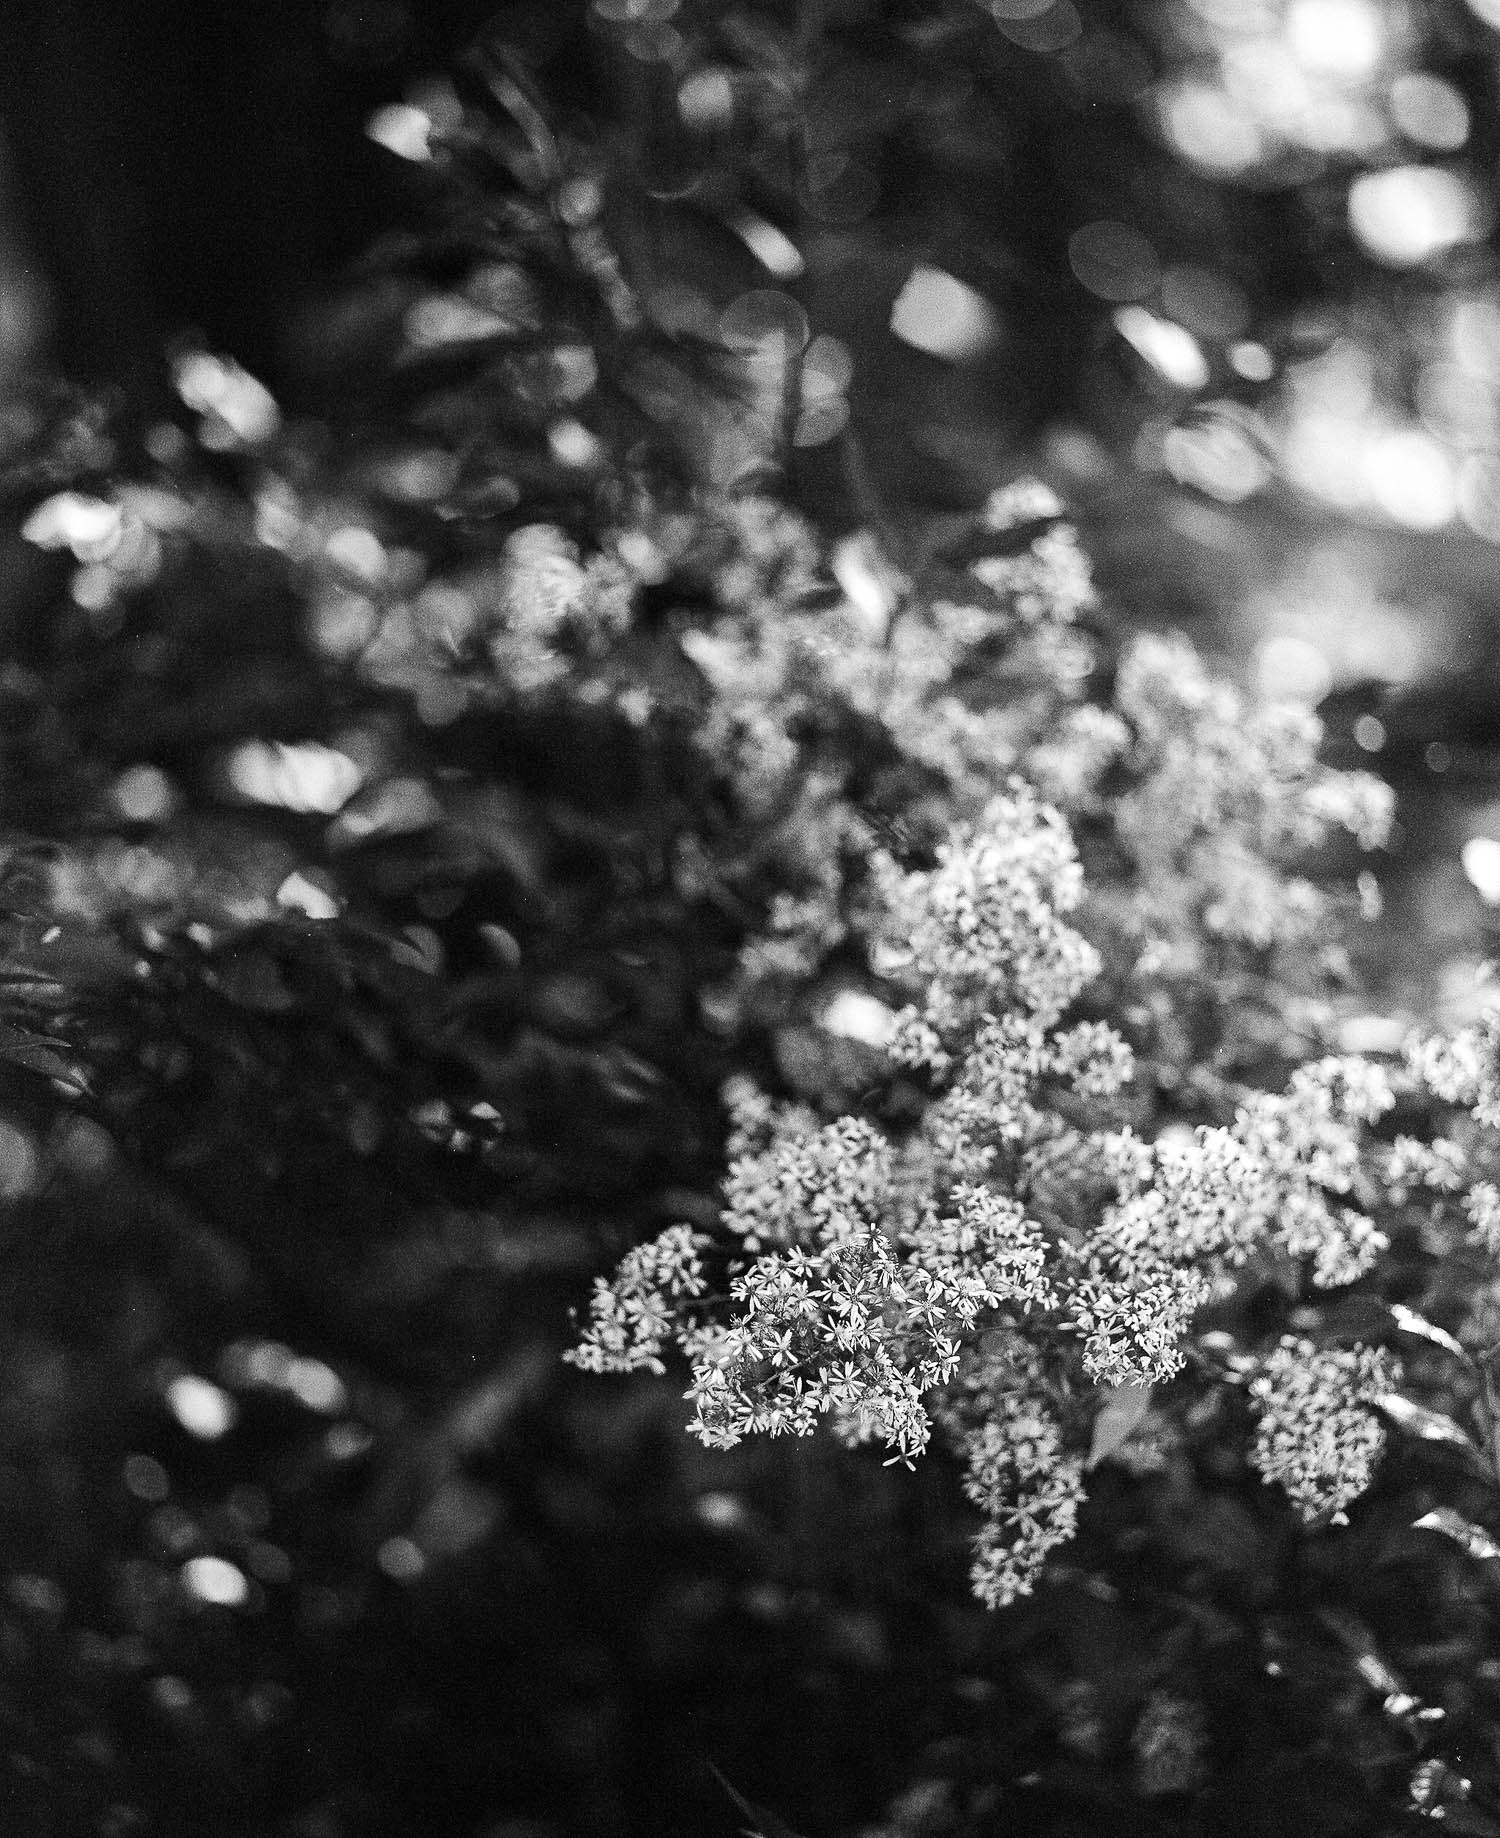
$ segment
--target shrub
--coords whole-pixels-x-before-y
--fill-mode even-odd
[[[1324,766],[1310,715],[1249,705],[1173,638],[1122,635],[1094,603],[1082,547],[1046,488],[1012,482],[961,528],[897,558],[877,527],[835,541],[779,499],[759,462],[725,485],[722,458],[774,454],[775,429],[736,355],[653,327],[613,246],[598,171],[497,77],[508,119],[463,114],[440,249],[401,250],[404,393],[330,435],[297,427],[229,360],[183,351],[176,375],[194,442],[159,426],[133,457],[95,417],[66,412],[25,483],[28,539],[57,555],[57,592],[7,677],[7,1203],[14,1242],[67,1247],[20,1265],[4,1459],[26,1482],[7,1606],[7,1733],[26,1816],[93,1829],[341,1831],[395,1829],[440,1805],[469,1830],[500,1812],[590,1833],[647,1826],[658,1777],[676,1782],[661,1829],[704,1829],[670,1721],[709,1702],[709,1747],[800,1755],[789,1811],[899,1833],[1059,1830],[1145,1808],[1159,1829],[1356,1830],[1409,1804],[1488,1831],[1496,1645],[1483,1588],[1493,1491],[1496,1022],[1363,1056],[1350,1050],[1347,942],[1391,815],[1382,786]],[[609,1261],[571,1360],[679,1378],[608,1391],[560,1372],[568,1306]],[[800,1470],[745,1449],[751,1433],[804,1433],[828,1416],[843,1448]],[[827,1707],[864,1766],[835,1781],[807,1731]],[[667,1431],[685,1376],[699,1453]],[[391,1726],[385,1753],[360,1753],[365,1721]]]

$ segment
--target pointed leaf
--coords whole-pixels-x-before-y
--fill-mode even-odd
[[[1342,1643],[1353,1661],[1356,1669],[1367,1684],[1387,1697],[1403,1693],[1403,1684],[1378,1651],[1371,1630],[1354,1614],[1335,1606],[1322,1608],[1317,1611],[1318,1618]]]
[[[8,1052],[12,1049],[37,1045],[65,1048],[68,1043],[60,1038],[43,1034],[5,1022],[0,1022],[0,1053]]]
[[[1444,1507],[1430,1511],[1413,1522],[1414,1529],[1424,1529],[1440,1533],[1454,1541],[1473,1558],[1480,1560],[1500,1558],[1500,1545],[1486,1530],[1470,1521],[1451,1508]]]
[[[1415,1403],[1397,1393],[1386,1393],[1373,1401],[1394,1425],[1423,1440],[1460,1446],[1478,1458],[1479,1452],[1469,1435],[1449,1417]]]
[[[23,1069],[54,1080],[77,1092],[87,1093],[88,1085],[81,1068],[55,1051],[53,1046],[41,1040],[22,1038],[0,1044],[0,1059]]]
[[[1428,1341],[1467,1363],[1471,1363],[1469,1353],[1454,1336],[1403,1305],[1393,1305],[1390,1312],[1394,1323],[1401,1332]]]
[[[1095,1419],[1087,1466],[1092,1468],[1119,1450],[1146,1417],[1152,1400],[1153,1389],[1150,1385],[1122,1384],[1111,1388]]]
[[[799,1838],[801,1837],[774,1812],[747,1800],[739,1793],[716,1766],[709,1764],[713,1774],[737,1808],[752,1823],[745,1831],[745,1838]]]

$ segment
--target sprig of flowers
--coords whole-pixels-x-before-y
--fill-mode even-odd
[[[735,1118],[722,1236],[731,1264],[727,1323],[699,1305],[671,1258],[657,1303],[638,1297],[639,1264],[626,1269],[624,1292],[601,1287],[577,1359],[595,1367],[642,1363],[637,1341],[620,1333],[621,1311],[639,1308],[650,1330],[638,1342],[655,1359],[662,1320],[676,1316],[678,1342],[692,1364],[693,1432],[711,1446],[728,1447],[750,1433],[806,1434],[827,1414],[847,1441],[880,1440],[906,1461],[926,1449],[935,1422],[955,1449],[984,1522],[976,1543],[974,1587],[992,1605],[1028,1589],[1046,1555],[1072,1534],[1084,1489],[1079,1433],[1092,1387],[1162,1383],[1181,1371],[1193,1318],[1259,1247],[1300,1262],[1315,1289],[1357,1280],[1385,1243],[1370,1218],[1338,1203],[1358,1182],[1367,1131],[1394,1102],[1386,1076],[1362,1060],[1327,1058],[1299,1070],[1284,1094],[1249,1094],[1230,1125],[1167,1129],[1148,1142],[1128,1129],[1081,1128],[1066,1112],[1080,1102],[1099,1114],[1132,1094],[1133,1054],[1108,1023],[1067,1019],[1100,972],[1097,952],[1066,920],[1085,900],[1078,858],[1062,817],[1017,781],[919,870],[875,864],[885,906],[869,933],[891,980],[919,992],[898,1017],[890,1055],[928,1081],[932,1096],[914,1129],[894,1135],[857,1116],[822,1122],[805,1106],[779,1105],[740,1083],[730,1094]],[[1378,1377],[1361,1350],[1326,1367],[1323,1390],[1285,1393],[1274,1448],[1316,1447],[1341,1376],[1356,1375],[1356,1404]],[[1298,1466],[1286,1455],[1294,1500],[1308,1497],[1311,1455]],[[1355,1466],[1365,1478],[1380,1441],[1361,1430]]]
[[[1266,1481],[1280,1486],[1306,1521],[1337,1514],[1367,1489],[1386,1440],[1384,1427],[1370,1406],[1395,1387],[1400,1369],[1389,1355],[1375,1348],[1320,1348],[1305,1339],[1287,1335],[1264,1361],[1249,1388],[1258,1423],[1251,1459]]]
[[[1305,855],[1339,831],[1376,848],[1390,825],[1390,793],[1374,779],[1323,767],[1315,718],[1256,706],[1210,677],[1183,641],[1139,637],[1119,657],[1107,701],[1089,697],[1098,651],[1077,623],[1089,600],[1077,548],[1037,536],[969,566],[973,605],[939,597],[884,626],[853,606],[819,609],[817,557],[799,548],[789,600],[762,552],[717,576],[719,618],[682,636],[709,689],[697,740],[724,775],[753,835],[757,870],[786,877],[741,965],[762,1018],[796,1012],[834,953],[862,958],[893,1018],[881,1032],[889,1085],[906,1093],[884,1124],[879,1077],[871,1114],[829,1117],[733,1080],[723,1218],[711,1252],[726,1270],[723,1300],[689,1288],[683,1252],[622,1271],[624,1287],[601,1285],[575,1359],[598,1370],[654,1362],[673,1339],[691,1368],[692,1432],[720,1448],[751,1434],[807,1434],[826,1418],[845,1441],[878,1441],[909,1462],[940,1432],[980,1513],[972,1582],[989,1605],[1015,1600],[1077,1527],[1093,1420],[1119,1386],[1163,1386],[1183,1377],[1201,1309],[1228,1300],[1251,1260],[1310,1298],[1370,1278],[1389,1242],[1385,1213],[1423,1195],[1459,1194],[1478,1238],[1500,1244],[1500,1183],[1477,1183],[1460,1139],[1380,1135],[1396,1103],[1422,1091],[1500,1119],[1499,1027],[1416,1048],[1406,1069],[1329,1053],[1306,1000],[1338,899],[1301,872]],[[1368,1484],[1384,1435],[1370,1402],[1395,1382],[1383,1352],[1289,1338],[1252,1368],[1256,1463],[1307,1517],[1337,1513]],[[1279,1090],[1207,1073],[1208,1060],[1277,1073]],[[1015,688],[1041,633],[1073,645]],[[990,507],[992,529],[1022,516],[1020,498]],[[1202,991],[1222,978],[1226,999],[1205,1006]]]

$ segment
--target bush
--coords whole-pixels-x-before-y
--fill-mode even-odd
[[[728,349],[644,312],[592,151],[554,133],[512,73],[494,69],[491,113],[470,102],[450,124],[451,201],[432,239],[391,251],[401,345],[367,400],[334,432],[297,426],[229,359],[180,351],[181,421],[132,437],[64,401],[11,484],[54,589],[6,669],[4,1187],[8,1244],[3,1728],[17,1830],[125,1832],[706,1832],[738,1818],[707,1763],[799,1825],[908,1834],[1126,1829],[1357,1832],[1438,1811],[1458,1830],[1496,1830],[1493,1610],[1496,1023],[1403,1045],[1352,993],[1347,946],[1391,812],[1378,782],[1323,765],[1313,718],[1244,703],[1175,639],[1125,635],[1094,601],[1082,547],[1047,488],[1015,481],[921,547],[895,541],[848,445],[867,529],[824,534],[774,490],[784,400],[767,389],[761,340]],[[828,1415],[835,1438],[763,1448],[750,1433],[805,1433]]]

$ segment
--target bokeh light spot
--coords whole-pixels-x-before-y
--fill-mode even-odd
[[[377,1564],[386,1575],[396,1582],[412,1582],[426,1569],[426,1559],[420,1547],[410,1537],[396,1536],[386,1539],[380,1546],[377,1553]]]
[[[1252,168],[1264,156],[1264,139],[1252,115],[1223,89],[1202,81],[1186,80],[1161,89],[1157,98],[1157,111],[1163,133],[1185,160],[1213,174],[1231,175]]]
[[[278,431],[281,416],[271,392],[233,360],[204,351],[189,351],[178,357],[173,366],[174,385],[185,406],[204,418],[199,437],[207,448],[222,451],[264,443]]]
[[[996,19],[997,26],[1002,35],[1022,49],[1041,54],[1050,54],[1064,50],[1078,40],[1082,31],[1082,20],[1071,0],[1054,0],[1046,9],[1032,17],[1024,18]]]
[[[1439,529],[1451,521],[1458,506],[1453,464],[1444,447],[1430,435],[1412,427],[1387,434],[1369,446],[1365,460],[1365,472],[1370,492],[1377,505],[1395,521],[1413,530]]]
[[[1310,707],[1316,706],[1332,687],[1332,669],[1324,653],[1309,640],[1286,633],[1269,639],[1258,648],[1255,660],[1256,681],[1261,694],[1270,701],[1291,702]]]
[[[1250,321],[1250,307],[1244,290],[1227,275],[1218,270],[1190,265],[1175,265],[1166,269],[1162,277],[1161,296],[1163,311],[1198,337],[1219,340],[1234,338],[1242,332]]]
[[[122,532],[122,513],[117,505],[79,493],[63,492],[47,499],[33,510],[22,525],[21,534],[25,541],[49,550],[69,549],[79,561],[101,561],[118,545]]]
[[[791,295],[781,291],[760,289],[741,294],[726,307],[719,318],[719,331],[724,340],[747,354],[772,348],[779,361],[806,348],[810,335],[810,327],[805,310]]]
[[[111,799],[120,817],[127,822],[144,824],[157,823],[171,815],[178,802],[178,796],[171,782],[159,768],[144,763],[127,768],[117,777],[111,789]]]
[[[1470,9],[1478,19],[1495,30],[1500,31],[1500,0],[1467,0]]]
[[[1500,461],[1490,456],[1471,456],[1460,465],[1457,492],[1459,512],[1464,522],[1473,533],[1487,541],[1500,544]]]
[[[233,1427],[238,1414],[233,1398],[212,1382],[194,1374],[182,1374],[171,1379],[165,1388],[165,1401],[173,1415],[184,1430],[202,1440],[218,1440]]]
[[[316,921],[325,921],[337,918],[341,910],[338,901],[327,891],[300,871],[292,874],[283,881],[276,891],[276,901],[279,906],[299,913],[305,918]]]
[[[1273,471],[1261,436],[1248,415],[1234,404],[1210,404],[1199,416],[1167,430],[1163,437],[1161,459],[1167,470],[1179,481],[1227,504],[1242,503],[1264,487]]]
[[[1483,216],[1474,193],[1460,176],[1443,168],[1408,165],[1362,174],[1351,184],[1348,201],[1349,222],[1357,238],[1374,258],[1394,267],[1415,267],[1483,233]]]
[[[304,813],[335,814],[359,789],[363,776],[358,765],[344,753],[318,742],[290,743],[248,740],[232,750],[225,763],[225,775],[231,788],[246,800]]]
[[[866,532],[855,532],[841,539],[834,549],[831,562],[833,574],[846,597],[847,604],[873,639],[883,639],[897,603],[896,585],[891,570],[881,556],[873,538]]]
[[[1103,220],[1090,223],[1074,233],[1068,243],[1069,262],[1076,279],[1090,292],[1103,299],[1118,302],[1137,301],[1155,290],[1160,280],[1160,266],[1154,249],[1146,236],[1122,223]]]
[[[980,357],[998,341],[998,315],[983,295],[943,270],[921,264],[912,270],[893,305],[889,327],[895,336],[912,347],[957,364]]]
[[[822,1026],[827,1032],[875,1047],[885,1046],[893,1031],[896,1017],[885,1003],[869,993],[854,989],[843,989],[833,999],[822,1014]]]
[[[1209,365],[1196,338],[1182,325],[1161,317],[1136,304],[1118,308],[1112,318],[1121,335],[1164,381],[1180,391],[1194,391],[1203,387],[1209,380]]]
[[[1269,381],[1275,372],[1275,360],[1267,347],[1256,341],[1240,341],[1233,345],[1228,353],[1230,364],[1238,374],[1248,381],[1263,382]]]
[[[126,1456],[123,1466],[123,1478],[126,1489],[134,1497],[146,1503],[159,1504],[167,1498],[170,1490],[169,1476],[162,1464],[151,1456],[140,1453],[133,1453]]]
[[[443,294],[430,296],[414,303],[405,315],[405,332],[412,345],[423,350],[487,339],[507,329],[507,321],[492,310],[460,296]]]
[[[1470,115],[1467,103],[1455,87],[1443,79],[1426,72],[1410,71],[1397,76],[1390,87],[1390,109],[1393,120],[1407,138],[1436,151],[1452,152],[1462,147],[1469,137]]]
[[[1293,54],[1305,69],[1352,82],[1367,76],[1378,66],[1384,49],[1384,35],[1380,10],[1368,0],[1293,0],[1286,14],[1286,39]]]
[[[41,1175],[41,1158],[35,1141],[30,1133],[8,1118],[0,1117],[0,1202],[14,1202],[36,1189]]]
[[[734,91],[728,74],[720,68],[707,68],[694,72],[684,79],[677,91],[678,106],[684,121],[691,127],[702,132],[726,126],[733,120],[735,109]]]
[[[730,227],[766,270],[780,279],[794,279],[802,274],[805,264],[798,246],[772,222],[747,210],[730,219]]]
[[[247,1578],[237,1566],[222,1558],[208,1555],[191,1558],[182,1568],[182,1578],[188,1592],[201,1602],[215,1606],[240,1607],[248,1601],[250,1590]]]
[[[1491,905],[1500,904],[1500,841],[1487,835],[1470,837],[1463,846],[1460,859],[1464,873],[1484,901]]]
[[[433,130],[433,121],[425,111],[410,104],[400,103],[379,108],[368,120],[366,127],[367,137],[402,159],[414,162],[424,162],[431,158],[430,138]]]

